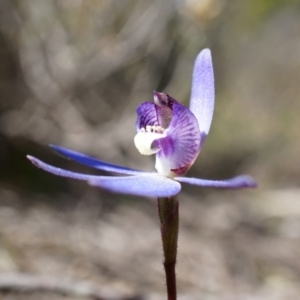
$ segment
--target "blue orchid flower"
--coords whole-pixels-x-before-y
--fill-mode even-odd
[[[134,139],[135,144],[140,153],[144,155],[156,154],[156,162],[155,166],[157,173],[141,171],[108,163],[86,155],[55,145],[50,145],[54,150],[70,159],[82,164],[104,171],[120,174],[126,176],[100,176],[77,173],[52,166],[43,162],[32,156],[26,156],[36,166],[55,175],[87,181],[90,185],[100,187],[118,193],[150,197],[170,197],[179,193],[181,189],[181,183],[186,183],[206,187],[236,189],[250,187],[256,187],[256,183],[252,177],[244,175],[225,180],[211,180],[195,178],[183,177],[194,162],[199,154],[210,129],[214,107],[214,81],[213,68],[210,49],[203,49],[196,59],[193,74],[190,107],[186,107],[167,94],[154,92],[154,102],[144,102],[137,109],[137,120],[136,125],[137,133]]]

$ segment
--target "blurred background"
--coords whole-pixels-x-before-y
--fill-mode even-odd
[[[200,155],[188,175],[213,179],[227,178],[243,173],[252,175],[260,184],[257,190],[226,191],[184,186],[180,198],[181,217],[177,273],[180,299],[298,299],[300,291],[300,177],[299,156],[300,100],[300,5],[298,0],[102,0],[26,0],[20,1],[0,0],[0,283],[1,299],[75,299],[68,293],[42,292],[34,279],[33,288],[25,293],[20,291],[13,275],[10,289],[3,283],[8,274],[23,274],[37,278],[68,278],[97,286],[102,292],[115,293],[121,299],[165,299],[165,288],[158,217],[153,199],[115,195],[80,182],[59,178],[35,168],[26,160],[25,155],[30,154],[56,166],[93,174],[103,174],[67,160],[52,152],[46,145],[53,143],[92,155],[107,161],[138,169],[154,171],[154,157],[140,156],[134,145],[136,107],[143,101],[152,101],[152,90],[166,92],[188,106],[193,63],[200,50],[209,46],[213,54],[216,88],[216,107],[210,134]],[[97,299],[92,295],[78,293],[76,299]]]

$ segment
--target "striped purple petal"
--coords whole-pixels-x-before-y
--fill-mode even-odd
[[[233,189],[246,188],[248,187],[253,188],[257,187],[257,183],[256,182],[251,176],[245,175],[242,175],[226,180],[209,180],[196,178],[180,177],[176,177],[173,179],[183,183],[188,183],[194,185],[206,187],[220,188]]]
[[[190,109],[197,119],[198,121],[201,134],[201,146],[202,146],[209,131],[213,115],[214,107],[215,90],[214,89],[214,80],[213,67],[212,62],[211,53],[209,49],[204,49],[198,55],[195,62],[192,80],[192,86],[190,104]]]
[[[75,161],[81,164],[105,171],[117,173],[121,174],[134,175],[139,174],[144,172],[137,170],[120,166],[112,164],[107,163],[97,159],[78,152],[69,149],[54,145],[50,145],[51,148],[70,159]]]
[[[166,176],[180,175],[184,175],[197,157],[199,152],[200,142],[200,137],[198,123],[196,119],[189,109],[178,103],[173,103],[173,117],[168,129],[164,132],[167,136],[158,140],[161,150],[156,155],[156,168],[159,173]]]
[[[142,128],[146,128],[146,126],[157,126],[159,125],[158,121],[157,112],[155,106],[155,104],[150,102],[145,102],[138,106],[138,108],[136,110],[137,114],[136,129],[139,130]]]
[[[123,177],[105,177],[101,176],[88,180],[89,184],[110,190],[112,192],[134,195],[138,196],[153,197],[168,197],[173,196],[179,193],[181,189],[180,183],[166,177],[156,174],[148,175],[133,176]]]

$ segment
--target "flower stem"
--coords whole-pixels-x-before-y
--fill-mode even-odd
[[[177,300],[176,283],[176,276],[175,269],[177,253],[178,230],[179,222],[179,205],[178,200],[174,197],[168,197],[166,198],[158,198],[157,201],[158,206],[158,210],[161,226],[161,233],[163,246],[164,260],[164,266],[166,277],[166,281],[168,297],[168,300]]]

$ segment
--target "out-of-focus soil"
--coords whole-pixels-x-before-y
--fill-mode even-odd
[[[258,193],[254,191],[221,192],[210,194],[201,199],[183,193],[180,198],[180,218],[179,251],[177,271],[180,299],[296,299],[299,294],[300,265],[299,254],[300,217],[299,190]],[[119,205],[109,210],[84,205],[80,203],[69,210],[63,210],[44,204],[41,197],[39,204],[37,198],[29,208],[3,205],[0,210],[0,268],[1,274],[14,272],[82,281],[87,281],[99,288],[108,289],[121,295],[143,295],[145,299],[164,299],[165,295],[164,275],[162,265],[162,253],[158,220],[155,202],[147,200],[121,201]],[[54,299],[74,299],[72,295],[62,295],[58,293],[37,291],[33,293],[10,290],[1,293],[1,299]],[[1,190],[1,199],[17,197],[13,192]],[[76,295],[75,299],[90,299]]]

